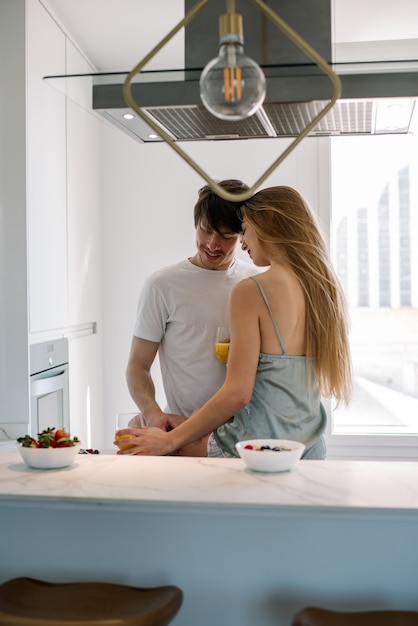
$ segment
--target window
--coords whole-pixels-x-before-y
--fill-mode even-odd
[[[329,433],[330,456],[418,458],[418,137],[411,134],[362,137],[331,138],[331,248],[334,265],[348,300],[351,320],[350,338],[355,378],[354,394],[350,408],[333,410]]]

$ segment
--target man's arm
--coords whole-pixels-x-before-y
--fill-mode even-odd
[[[131,396],[144,415],[148,424],[162,428],[166,431],[168,424],[168,418],[156,401],[155,396],[155,387],[151,375],[151,368],[158,350],[159,343],[150,341],[133,336],[126,374],[127,383]]]

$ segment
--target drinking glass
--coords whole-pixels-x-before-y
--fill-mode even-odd
[[[116,418],[115,429],[116,433],[115,436],[115,440],[128,439],[133,438],[136,436],[132,434],[127,434],[119,435],[117,434],[119,430],[133,428],[141,428],[146,427],[146,423],[145,419],[143,415],[140,411],[135,411],[137,412],[121,413],[117,414]],[[123,443],[118,443],[119,450],[125,450],[136,446],[133,444]]]
[[[219,326],[217,329],[215,346],[214,350],[216,358],[222,363],[225,364],[227,363],[229,349],[230,339],[230,330],[228,326]]]

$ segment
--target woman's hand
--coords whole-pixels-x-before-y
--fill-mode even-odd
[[[159,456],[169,454],[174,449],[170,445],[170,434],[156,427],[147,427],[139,429],[125,429],[118,431],[117,435],[131,435],[130,439],[122,440],[124,444],[128,444],[133,447],[116,452],[119,455],[154,455]],[[113,442],[116,446],[121,443],[120,439]]]

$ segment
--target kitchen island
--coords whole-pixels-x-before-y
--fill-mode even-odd
[[[26,467],[15,449],[0,448],[0,583],[15,576],[29,576],[57,582],[86,581],[106,581],[145,587],[174,583],[184,591],[184,603],[173,623],[184,626],[287,626],[298,609],[308,604],[344,610],[386,608],[418,610],[418,462],[302,461],[294,472],[275,474],[249,472],[240,459],[196,459],[180,457],[136,457],[111,454],[79,455],[72,466],[59,470],[37,470]]]

